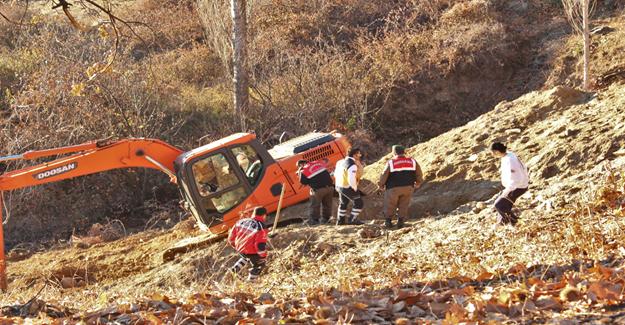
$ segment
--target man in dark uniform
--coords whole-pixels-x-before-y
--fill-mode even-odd
[[[302,185],[307,185],[311,187],[310,200],[310,213],[307,222],[311,226],[319,223],[324,224],[328,222],[331,217],[331,213],[333,198],[333,182],[325,162],[320,160],[311,162],[304,160],[297,161],[299,180]],[[320,210],[322,211],[320,219]]]
[[[423,181],[423,175],[420,167],[416,160],[410,157],[405,157],[405,147],[396,145],[392,147],[394,157],[388,161],[378,184],[381,188],[385,188],[384,205],[385,226],[389,228],[393,227],[392,218],[397,212],[398,216],[397,227],[400,228],[404,226],[404,222],[408,216],[408,209],[413,192],[415,188],[419,188]]]

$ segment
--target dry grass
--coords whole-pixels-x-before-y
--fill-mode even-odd
[[[273,240],[269,263],[270,271],[256,284],[250,285],[239,278],[224,276],[224,272],[234,259],[231,249],[219,244],[170,264],[162,265],[141,274],[139,259],[145,259],[142,252],[127,251],[130,256],[111,265],[104,264],[97,255],[98,247],[83,252],[85,261],[68,268],[67,261],[57,261],[40,275],[51,281],[37,296],[53,306],[61,305],[90,310],[134,302],[140,305],[150,300],[183,305],[192,302],[199,292],[211,299],[229,299],[262,305],[261,295],[270,291],[270,303],[287,312],[284,302],[313,306],[289,312],[291,316],[339,321],[343,317],[359,319],[373,315],[389,320],[401,318],[437,320],[452,316],[468,320],[542,320],[554,317],[586,317],[603,306],[617,303],[623,297],[617,292],[625,250],[621,245],[625,236],[622,213],[625,208],[625,176],[621,169],[609,169],[606,164],[606,177],[599,179],[582,194],[589,200],[549,212],[528,212],[523,214],[523,223],[514,231],[484,229],[485,210],[476,215],[464,214],[414,223],[410,228],[371,239],[360,238],[349,229],[314,228],[310,229],[295,227],[284,229]],[[87,286],[79,289],[62,289],[56,280],[69,275],[87,279]],[[37,284],[30,290],[10,291],[6,301],[28,299],[24,293],[38,291],[41,285]],[[149,238],[135,236],[114,244],[115,251]],[[413,296],[404,304],[394,305],[390,314],[375,308],[391,301],[396,304]],[[156,234],[160,240],[149,240],[151,249],[171,236]],[[109,244],[106,255],[115,257]],[[352,316],[341,311],[346,305]],[[249,314],[254,318],[267,316]],[[326,315],[325,307],[333,311]]]

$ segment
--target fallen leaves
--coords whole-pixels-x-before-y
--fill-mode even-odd
[[[6,318],[32,316],[61,321],[92,324],[113,322],[123,324],[147,322],[155,324],[176,323],[187,321],[250,324],[309,323],[320,324],[384,322],[399,324],[410,324],[416,321],[440,321],[444,324],[457,324],[465,322],[486,323],[518,318],[533,319],[547,319],[566,309],[589,310],[607,305],[621,304],[625,302],[623,291],[625,280],[624,268],[610,267],[597,262],[586,268],[583,263],[576,263],[579,269],[565,272],[566,267],[522,267],[516,265],[499,274],[501,279],[496,283],[463,277],[431,282],[406,284],[379,290],[361,289],[347,292],[334,289],[316,290],[301,298],[274,297],[272,293],[266,292],[257,296],[242,292],[227,294],[219,292],[198,293],[183,299],[175,299],[157,292],[133,303],[117,304],[92,312],[82,313],[52,306],[36,299],[28,304],[2,308],[2,313]],[[554,278],[546,279],[539,278],[549,270],[553,271]]]
[[[587,294],[589,299],[594,302],[605,302],[608,304],[614,304],[622,302],[623,285],[619,283],[612,283],[608,281],[600,280],[602,281],[598,281],[590,283]]]

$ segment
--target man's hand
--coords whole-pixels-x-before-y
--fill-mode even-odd
[[[415,189],[419,189],[421,187],[421,183],[417,182],[416,183],[415,181],[414,186]]]

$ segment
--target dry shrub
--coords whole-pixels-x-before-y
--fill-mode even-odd
[[[135,31],[141,38],[134,37],[133,33],[126,31],[124,33],[128,38],[130,52],[137,59],[141,59],[150,54],[157,53],[182,48],[191,47],[196,43],[203,40],[203,32],[200,20],[197,16],[194,0],[172,1],[142,0],[137,2],[134,6],[129,9],[124,11],[126,13],[125,17],[130,21],[137,21],[143,23],[134,25]]]
[[[455,4],[441,15],[440,20],[443,22],[456,24],[463,21],[477,21],[488,16],[492,9],[492,2],[488,0],[472,0],[465,2],[459,2]]]
[[[166,87],[178,90],[183,85],[185,86],[192,85],[200,87],[212,86],[224,81],[227,77],[222,68],[216,55],[208,48],[195,43],[192,48],[178,49],[170,51],[154,56],[151,61],[151,65],[156,73],[154,77],[160,83],[164,83]]]
[[[300,133],[296,130],[327,130],[332,122],[339,122],[349,130],[359,128],[368,129],[374,121],[370,118],[382,107],[376,101],[386,93],[388,83],[381,79],[382,75],[371,73],[369,61],[356,59],[336,49],[333,51],[308,51],[301,53],[283,53],[262,65],[264,69],[254,70],[253,77],[255,86],[252,94],[258,104],[251,108],[248,116],[264,139],[268,139],[271,135],[279,134],[284,130],[294,133]],[[279,115],[273,115],[268,112],[280,111]]]
[[[414,0],[410,0],[410,4],[411,6],[417,14],[416,17],[419,21],[434,21],[440,19],[441,13],[445,10],[450,7],[455,3],[462,1],[460,0],[436,0],[428,1]]]
[[[303,1],[264,0],[266,1],[258,1],[254,8],[253,21],[255,28],[256,46],[265,47],[269,42],[279,46],[302,47],[316,46],[325,43],[349,47],[362,31],[373,34],[384,27],[385,20],[390,13],[404,5],[404,1],[364,0],[325,0]]]
[[[511,49],[513,45],[508,41],[504,26],[500,23],[487,21],[480,23],[474,23],[468,27],[455,25],[448,28],[438,30],[433,34],[436,41],[432,42],[434,49],[429,54],[430,61],[438,60],[444,73],[448,74],[459,69],[481,66],[483,63],[491,61],[501,64],[508,56],[512,56]]]
[[[0,16],[0,48],[5,47],[10,49],[15,47],[19,41],[19,35],[22,31],[24,29],[17,24],[22,23],[28,23],[32,17],[32,14],[23,6],[16,1],[3,1],[0,5],[0,12],[11,21],[8,21]]]
[[[194,11],[183,3],[178,6],[167,4],[157,7],[158,12],[144,11],[136,12],[146,19],[152,15],[163,16],[164,24],[156,30],[138,27],[136,31],[147,41],[150,32],[159,37],[157,46],[148,44],[144,49],[189,48],[188,52],[176,50],[161,56],[150,54],[147,60],[136,60],[136,46],[143,43],[135,38],[131,43],[123,37],[116,60],[109,69],[102,70],[109,58],[115,42],[110,29],[108,35],[94,28],[80,34],[63,20],[48,19],[25,27],[20,36],[22,40],[13,53],[20,56],[20,60],[14,60],[12,56],[2,56],[0,64],[20,73],[21,83],[13,85],[11,103],[3,120],[0,142],[4,154],[13,154],[35,149],[59,147],[101,138],[150,137],[162,139],[187,148],[195,146],[195,141],[205,135],[207,130],[196,126],[210,124],[214,114],[206,107],[191,114],[181,108],[180,93],[184,87],[202,87],[215,82],[220,76],[209,51],[194,45],[193,31],[202,32],[197,21],[188,21],[184,24],[171,15]],[[114,171],[12,192],[6,195],[8,210],[7,243],[54,238],[68,238],[72,230],[84,231],[93,223],[108,217],[122,220],[133,229],[143,229],[142,219],[151,214],[150,208],[143,203],[152,198],[162,203],[179,199],[175,187],[169,184],[167,177],[155,171],[141,170]],[[41,161],[11,164],[8,168],[13,169]],[[121,27],[122,35],[132,34],[127,27]],[[221,125],[215,122],[213,128],[216,132]],[[166,9],[176,9],[166,13]]]

